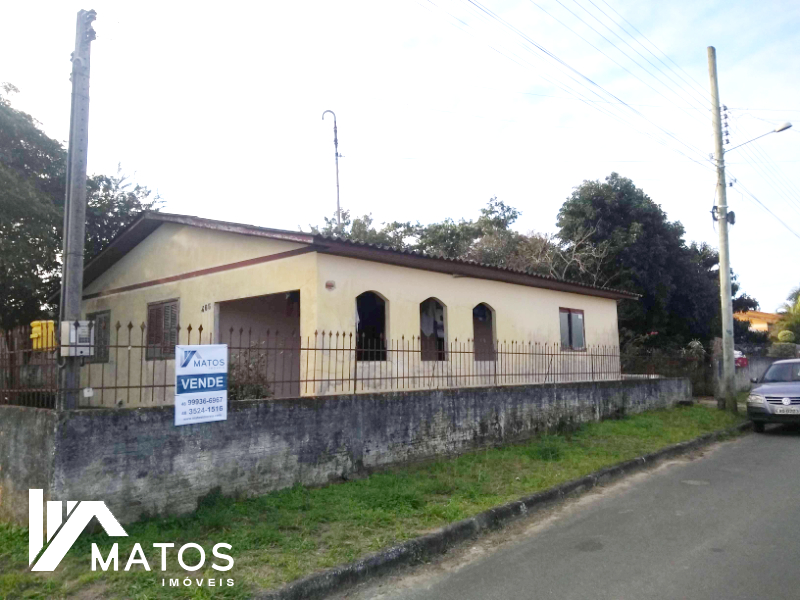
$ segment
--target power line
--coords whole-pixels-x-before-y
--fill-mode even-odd
[[[732,107],[728,107],[728,110],[747,111],[752,111],[785,112],[800,112],[800,109],[786,109],[764,108],[750,108]]]
[[[640,45],[646,51],[652,55],[667,68],[666,72],[660,69],[630,44],[604,23],[595,15],[576,0],[572,0],[579,6],[605,27],[657,70],[657,72],[662,73],[670,79],[670,81],[692,94],[697,94],[697,91],[676,72],[677,77],[683,81],[688,87],[672,78],[669,74],[672,69],[650,50],[643,45],[633,36],[626,30],[624,26],[609,15],[592,0],[588,0],[596,9],[610,21]],[[702,90],[703,93],[699,95],[699,103],[703,110],[707,112],[709,100],[706,90]],[[692,100],[697,101],[697,96],[694,96]]]
[[[648,58],[631,45],[630,43],[602,21],[591,11],[576,0],[572,1],[577,5],[587,14],[613,34],[623,43],[640,56],[660,75],[664,75],[673,84],[692,94],[696,93],[693,88],[684,88],[682,84],[671,77],[668,72],[665,72],[660,69]],[[588,1],[615,25],[624,31],[624,28],[591,0]],[[642,69],[664,85],[671,91],[677,95],[679,95],[674,89],[665,83],[645,67],[639,65]],[[708,112],[707,101],[705,98],[701,98],[699,103],[702,108],[700,109],[703,113]],[[697,98],[691,97],[692,102],[697,102]],[[618,48],[622,52],[628,56],[625,52]]]
[[[787,229],[791,234],[800,239],[800,235],[796,232],[790,227],[780,218],[774,213],[765,205],[753,194],[746,188],[738,178],[736,178],[738,186],[759,205],[771,215]],[[733,176],[733,173],[730,174]]]
[[[655,88],[615,60],[573,29],[554,16],[533,0],[529,1],[569,30],[621,68],[668,101],[674,104],[674,102],[668,98],[660,91]],[[576,18],[596,33],[615,49],[647,73],[653,77],[662,85],[682,99],[685,100],[669,86],[640,64],[605,36],[570,9],[559,0],[554,0],[561,6]],[[696,118],[698,116],[686,111],[683,107],[678,107],[686,114]],[[696,110],[696,107],[689,106]],[[583,8],[579,3],[579,7]]]
[[[800,195],[794,185],[783,173],[777,165],[771,163],[771,159],[767,153],[757,144],[741,146],[742,157],[749,166],[763,177],[774,191],[786,201],[796,212],[800,213]],[[740,132],[738,121],[739,116],[733,124],[734,129],[736,133]],[[757,155],[761,157],[763,166],[758,166]]]
[[[554,81],[539,73],[543,79],[587,105],[601,113],[633,128],[643,135],[647,135],[663,146],[677,152],[689,160],[709,169],[710,167],[687,155],[680,150],[671,146],[665,141],[652,133],[640,129],[620,115],[596,104],[597,100],[588,99],[585,94],[575,89],[568,84]],[[618,102],[611,102],[606,100],[596,91],[570,73],[566,73],[569,78],[605,103],[611,106],[618,104],[630,109],[630,105],[618,99]],[[532,64],[515,54],[516,58],[509,55],[489,42],[485,42],[490,48],[521,67],[535,68]],[[440,7],[432,0],[427,0],[430,4],[446,14],[453,20],[466,27],[471,27],[464,20],[457,17],[448,11]],[[544,51],[547,57],[550,53],[522,33],[517,31],[524,40]],[[524,44],[520,44],[523,50],[532,54],[541,60],[545,58],[534,52]],[[451,22],[454,27],[476,39],[476,35]],[[491,12],[481,8],[481,12],[477,13],[479,18],[485,19]],[[615,97],[603,89],[602,91],[612,97]],[[579,76],[584,77],[574,69],[572,69]]]
[[[706,153],[680,139],[672,133],[651,120],[642,113],[603,87],[531,38],[526,34],[475,0],[465,0],[470,4],[474,6],[505,27],[516,34],[545,55],[575,74],[579,78],[585,81],[580,83],[589,89],[596,95],[601,96],[592,88],[596,88],[620,103],[636,115],[685,147],[700,154],[705,159]],[[695,160],[699,164],[709,168],[710,166]],[[681,152],[674,148],[673,150]]]
[[[692,77],[670,57],[657,46],[629,21],[610,5],[606,0],[601,1],[607,6],[624,21],[637,33],[657,50],[674,65],[698,86],[698,88],[702,93],[704,98],[708,98],[710,103],[710,97],[705,87]],[[649,49],[645,47],[642,43],[623,28],[624,31],[638,43],[660,61],[667,66],[660,57],[659,57]]]

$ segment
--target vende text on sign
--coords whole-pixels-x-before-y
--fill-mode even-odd
[[[176,363],[175,426],[227,420],[228,361],[228,352],[227,345],[176,345]]]

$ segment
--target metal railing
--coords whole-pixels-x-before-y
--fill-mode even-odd
[[[157,343],[149,338],[146,324],[92,322],[93,356],[82,359],[80,390],[79,406],[136,407],[171,404],[174,400],[175,370],[174,344],[228,344],[229,356],[229,400],[234,400],[467,387],[620,380],[623,372],[641,377],[656,377],[667,373],[645,357],[622,357],[617,346],[591,346],[578,351],[563,349],[559,344],[497,340],[453,340],[447,343],[415,336],[396,339],[371,338],[348,332],[321,331],[303,338],[293,332],[230,329],[221,333],[219,341],[201,327],[177,327]],[[37,349],[31,341],[29,326],[0,335],[0,403],[53,408],[58,391],[59,351],[55,340],[39,340]]]

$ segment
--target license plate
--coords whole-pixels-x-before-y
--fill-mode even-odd
[[[800,414],[800,407],[776,407],[776,414]]]

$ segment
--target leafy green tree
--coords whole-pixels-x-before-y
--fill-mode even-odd
[[[59,260],[65,191],[66,152],[61,144],[46,135],[33,117],[12,107],[9,96],[18,91],[12,84],[0,84],[0,328],[5,329],[34,320],[50,308],[47,300],[60,286],[61,267]],[[88,259],[106,247],[115,234],[130,223],[141,210],[159,208],[159,197],[150,198],[151,193],[147,188],[131,185],[119,171],[115,176],[95,175],[87,180],[87,235],[85,251]]]
[[[148,188],[131,182],[118,165],[116,176],[96,175],[87,178],[87,211],[85,257],[87,261],[97,255],[109,245],[117,233],[129,225],[142,210],[158,210],[162,203],[160,196],[151,192]]]
[[[775,331],[780,332],[785,331],[789,331],[794,334],[796,339],[800,339],[800,296],[798,288],[794,288],[789,295],[786,302],[779,308],[778,312],[782,317],[775,327]]]
[[[678,221],[670,222],[661,207],[628,179],[613,172],[604,182],[586,181],[577,187],[561,208],[558,217],[561,239],[574,240],[590,231],[589,240],[594,246],[606,243],[610,259],[601,267],[608,270],[607,279],[617,287],[640,294],[641,300],[622,302],[619,309],[621,335],[624,340],[638,339],[645,334],[651,346],[680,348],[693,339],[699,339],[708,344],[721,328],[717,252],[706,244],[685,244],[683,227]],[[748,296],[734,298],[735,305],[757,307],[757,302]],[[734,297],[739,289],[736,283],[733,288]]]

